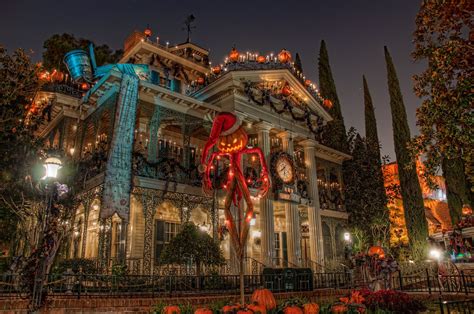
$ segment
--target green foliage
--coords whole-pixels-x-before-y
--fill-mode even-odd
[[[428,183],[434,183],[430,181],[438,171],[444,159],[456,159],[461,157],[464,166],[465,180],[459,176],[460,165],[459,161],[453,161],[457,164],[454,174],[444,174],[450,178],[451,186],[456,185],[453,192],[448,185],[448,193],[458,194],[458,197],[474,191],[474,114],[472,105],[474,101],[472,90],[474,84],[472,54],[472,40],[474,24],[472,16],[472,1],[422,1],[420,9],[416,18],[416,29],[414,33],[415,48],[411,56],[417,61],[423,61],[427,68],[418,75],[414,76],[415,83],[414,91],[422,100],[422,104],[417,111],[417,122],[421,133],[412,143],[412,150],[413,154],[425,153],[426,157],[424,161],[426,168],[424,175]],[[454,202],[449,205],[459,212],[459,203]],[[461,191],[464,187],[463,180],[470,184],[466,192]],[[460,180],[454,184],[456,177]]]
[[[216,241],[208,234],[200,229],[195,225],[191,223],[187,223],[182,226],[181,231],[174,237],[162,252],[160,259],[163,263],[170,264],[183,264],[191,262],[195,263],[198,273],[202,265],[211,266],[215,266],[222,265],[225,261],[221,250],[217,241]]]
[[[386,203],[385,191],[381,185],[380,180],[380,167],[378,162],[371,162],[370,151],[366,142],[352,127],[348,133],[349,143],[349,152],[353,158],[343,163],[343,171],[344,191],[346,206],[350,214],[349,219],[349,223],[357,237],[355,237],[355,246],[362,249],[369,245],[379,242],[383,245],[388,244],[389,226],[389,221],[388,210]]]
[[[338,97],[334,80],[329,62],[328,52],[327,51],[325,41],[321,41],[318,67],[319,71],[319,84],[321,96],[325,99],[329,99],[333,105],[329,112],[334,120],[329,122],[324,129],[322,139],[323,144],[343,152],[347,152],[348,148],[346,131],[340,103]]]
[[[463,205],[468,205],[473,206],[472,195],[469,190],[469,183],[466,179],[464,167],[464,163],[461,157],[455,158],[444,158],[442,162],[442,168],[446,186],[447,194],[447,199],[450,211],[450,216],[454,225],[459,222],[461,218]]]
[[[68,259],[60,260],[57,264],[53,271],[56,273],[63,273],[67,271],[67,269],[71,269],[75,273],[81,272],[87,274],[92,274],[97,273],[97,269],[94,260],[83,258],[77,258],[73,259]]]
[[[24,215],[25,208],[19,206],[28,206],[29,202],[25,200],[27,192],[24,179],[30,177],[31,171],[37,161],[38,144],[34,138],[35,121],[26,117],[30,108],[31,100],[39,87],[37,76],[38,68],[31,62],[30,57],[21,48],[10,54],[0,45],[0,163],[0,242],[5,244],[12,241],[16,233],[20,215]]]
[[[417,243],[426,240],[428,233],[428,228],[425,216],[423,198],[416,170],[414,158],[410,153],[407,146],[411,139],[404,102],[400,89],[399,82],[392,59],[388,51],[387,47],[384,47],[387,68],[388,86],[390,97],[390,105],[391,109],[395,151],[397,160],[400,183],[400,187],[409,239],[411,244]]]
[[[45,50],[43,53],[43,67],[48,70],[57,69],[67,74],[67,70],[63,61],[64,55],[68,52],[75,49],[80,49],[88,51],[89,43],[93,42],[87,39],[77,38],[71,34],[64,33],[62,34],[56,34],[51,36],[44,42],[43,47]],[[94,50],[97,64],[98,66],[111,63],[116,63],[121,57],[124,51],[120,50],[113,51],[107,44],[95,46]]]
[[[301,73],[302,71],[303,73],[302,63],[300,57],[298,53],[296,53],[295,58],[294,65],[295,69]]]

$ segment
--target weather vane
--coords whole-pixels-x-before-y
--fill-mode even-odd
[[[190,42],[191,40],[190,36],[192,32],[192,29],[194,29],[197,27],[193,25],[193,23],[195,20],[195,16],[192,14],[191,14],[187,16],[184,22],[185,27],[182,29],[187,31],[187,42]]]

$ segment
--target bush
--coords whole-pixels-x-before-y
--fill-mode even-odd
[[[59,261],[56,266],[53,272],[61,274],[65,272],[70,268],[74,273],[78,273],[81,270],[85,274],[93,274],[97,273],[97,268],[94,260],[82,258],[76,258],[74,259],[64,259]]]
[[[414,313],[418,313],[426,310],[426,306],[420,301],[414,299],[407,294],[393,290],[382,290],[375,292],[367,290],[362,290],[361,293],[365,299],[364,303],[369,310],[375,311],[380,309],[381,310],[389,311],[397,313],[405,313],[409,314]]]

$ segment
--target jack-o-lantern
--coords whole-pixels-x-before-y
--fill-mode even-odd
[[[51,75],[51,80],[55,82],[62,82],[64,78],[64,74],[62,72],[55,70],[54,69]]]
[[[144,33],[146,37],[150,37],[152,35],[152,31],[150,27],[147,27],[144,31]]]
[[[462,213],[464,216],[468,216],[472,215],[473,212],[471,207],[469,206],[471,205],[465,204],[464,204],[462,208]]]
[[[204,77],[199,77],[197,78],[197,82],[199,85],[203,85],[205,81]]]
[[[218,140],[218,144],[217,146],[219,151],[225,153],[231,153],[239,151],[243,149],[247,145],[248,137],[246,133],[241,126],[236,131],[228,135],[220,136]]]
[[[324,99],[323,104],[326,108],[331,109],[333,105],[331,100],[327,99]]]
[[[240,54],[239,53],[234,46],[231,51],[229,55],[229,60],[232,62],[237,62],[239,58]]]
[[[213,74],[217,75],[220,74],[221,70],[221,67],[218,65],[214,67],[213,66],[211,70]]]
[[[382,247],[378,246],[373,246],[369,248],[368,253],[369,256],[373,256],[377,255],[379,259],[384,259],[385,257],[385,253]]]
[[[278,55],[278,60],[282,63],[286,63],[290,61],[291,61],[292,58],[290,52],[285,49],[282,49],[280,53]]]
[[[82,90],[88,90],[90,87],[88,83],[87,82],[83,82],[80,86]]]
[[[310,81],[312,80],[306,79],[304,83],[305,83],[305,87],[306,85],[307,87],[311,85],[312,82]]]
[[[257,62],[260,63],[265,63],[266,60],[265,56],[261,55],[260,54],[257,58]]]
[[[282,87],[281,94],[286,97],[290,96],[292,94],[292,90],[290,86],[288,85],[290,84],[286,84],[283,88]]]

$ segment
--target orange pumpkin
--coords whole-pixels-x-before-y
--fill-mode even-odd
[[[55,82],[59,82],[63,81],[64,77],[64,74],[62,72],[55,70],[54,69],[51,75],[51,80]]]
[[[235,313],[238,314],[254,314],[254,312],[252,310],[248,309],[240,309]]]
[[[329,109],[332,108],[333,105],[331,100],[327,99],[324,99],[323,104],[323,105]]]
[[[212,73],[216,75],[220,74],[221,70],[221,68],[219,65],[211,68]]]
[[[240,54],[239,53],[236,49],[237,48],[233,47],[229,55],[229,60],[232,62],[237,62],[239,58]]]
[[[217,147],[220,152],[227,153],[231,153],[236,152],[242,150],[246,146],[248,141],[248,137],[246,133],[242,127],[239,127],[236,131],[228,135],[220,136],[218,140],[218,144]],[[257,301],[252,299],[253,302]]]
[[[181,311],[179,307],[171,305],[169,306],[164,307],[163,312],[163,314],[181,314]]]
[[[213,311],[207,308],[199,308],[195,310],[194,314],[213,314]]]
[[[261,288],[263,289],[259,289],[255,290],[251,297],[251,301],[263,306],[268,310],[270,310],[275,309],[277,305],[274,297],[271,291],[267,289]]]
[[[290,86],[288,85],[290,84],[286,84],[282,89],[281,92],[283,96],[287,97],[291,95],[292,94],[292,90]]]
[[[282,49],[278,55],[278,60],[282,63],[286,63],[290,61],[291,61],[292,57],[290,53],[290,52],[285,49]]]
[[[473,212],[472,209],[469,204],[464,204],[462,208],[462,213],[464,216],[468,216],[472,215]]]
[[[88,90],[90,87],[88,83],[87,82],[83,82],[81,85],[81,89],[84,90]]]
[[[379,259],[383,259],[385,258],[385,254],[383,248],[379,246],[371,246],[368,251],[368,255],[371,256],[377,255]]]
[[[301,308],[297,306],[288,306],[284,308],[283,313],[286,314],[303,314],[303,312]]]
[[[237,309],[241,306],[238,304],[236,305],[227,305],[222,308],[222,311],[224,314],[229,313],[233,313],[235,309]]]
[[[304,314],[318,314],[320,309],[319,305],[315,303],[307,303],[303,305],[303,310]]]
[[[152,31],[150,27],[147,26],[147,27],[144,31],[145,36],[150,37],[152,35]]]
[[[266,310],[265,306],[258,304],[252,304],[247,306],[248,308],[248,309],[252,310],[255,314],[266,314]]]
[[[205,80],[204,77],[198,77],[197,79],[197,83],[200,85],[204,84]]]
[[[265,63],[266,60],[265,56],[261,55],[260,54],[257,58],[257,62],[260,63]]]
[[[331,309],[331,313],[338,314],[342,313],[346,313],[348,311],[348,307],[344,304],[334,304],[336,305],[332,305]]]
[[[312,82],[310,81],[312,80],[306,79],[304,83],[305,83],[305,86],[310,86]]]

